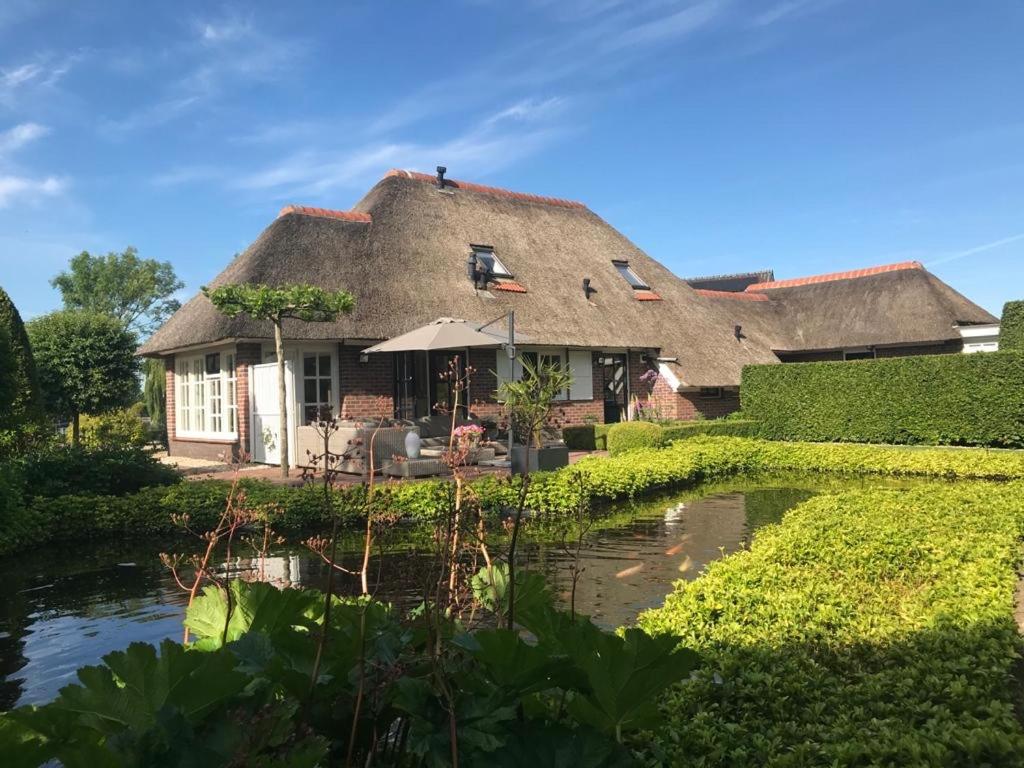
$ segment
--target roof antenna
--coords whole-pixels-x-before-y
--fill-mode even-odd
[[[440,165],[436,167],[437,175],[437,188],[443,190],[445,186],[445,181],[444,176],[447,170],[446,166],[440,166]]]

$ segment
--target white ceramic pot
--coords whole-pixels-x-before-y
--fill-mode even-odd
[[[421,452],[421,438],[417,431],[409,431],[405,436],[404,440],[407,459],[416,459],[420,458]]]

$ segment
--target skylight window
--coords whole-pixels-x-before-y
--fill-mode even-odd
[[[650,286],[637,275],[630,267],[628,261],[622,260],[613,260],[613,264],[620,274],[634,290],[649,290]]]
[[[472,246],[473,251],[480,266],[495,277],[511,278],[512,274],[496,255],[492,247],[484,246]]]

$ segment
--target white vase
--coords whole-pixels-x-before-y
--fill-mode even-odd
[[[405,436],[405,447],[407,459],[416,459],[420,458],[421,448],[421,438],[417,431],[409,431]]]

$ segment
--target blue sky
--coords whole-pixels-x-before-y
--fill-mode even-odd
[[[1024,5],[1014,0],[969,3],[926,0],[553,0],[430,2],[165,3],[5,0],[0,7],[0,280],[27,317],[58,307],[60,298],[47,282],[77,251],[105,252],[135,245],[142,255],[172,261],[191,294],[259,234],[286,202],[348,209],[388,168],[449,166],[449,176],[526,191],[581,200],[682,277],[772,267],[780,278],[916,259],[997,315],[1004,300],[1024,297]]]

